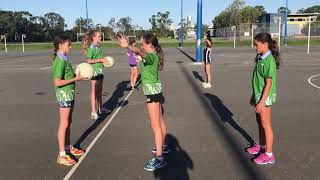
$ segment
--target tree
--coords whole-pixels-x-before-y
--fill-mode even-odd
[[[310,36],[319,36],[320,32],[320,22],[313,22],[315,23],[311,23],[310,32]],[[304,35],[308,36],[309,25],[310,24],[306,23],[301,31]]]
[[[239,11],[238,16],[240,23],[256,23],[258,18],[259,18],[260,14],[259,10],[256,8],[249,6],[247,6],[240,10],[240,13]]]
[[[117,25],[116,27],[116,20],[115,18],[111,18],[109,21],[105,30],[105,35],[107,36],[107,40],[108,39],[114,40],[116,33],[117,30],[116,29]]]
[[[258,10],[259,14],[259,16],[261,16],[266,14],[269,12],[265,11],[265,10],[264,6],[261,5],[253,7],[256,8]]]
[[[239,20],[238,14],[245,4],[245,1],[243,0],[234,0],[232,4],[230,5],[223,11],[217,16],[216,16],[212,22],[213,22],[214,26],[214,28],[218,28],[227,27],[233,25],[239,24],[240,21]]]
[[[202,37],[206,37],[207,36],[208,28],[209,30],[209,25],[205,24],[203,24],[202,27]],[[197,27],[197,23],[196,22],[194,28],[196,31]]]
[[[170,31],[170,26],[171,26],[173,22],[171,18],[169,18],[170,12],[166,11],[165,13],[159,12],[158,11],[157,15],[152,15],[152,17],[148,19],[151,24],[152,28],[152,32],[156,34],[159,38],[168,38],[170,35],[171,29]]]
[[[64,28],[66,27],[64,18],[59,14],[52,12],[51,12],[44,15],[44,18],[46,22],[47,28],[49,32],[49,38],[52,39],[53,39],[55,35],[60,34],[64,32]]]
[[[128,35],[134,31],[132,23],[132,19],[129,17],[122,17],[124,18],[120,18],[116,24],[117,27],[119,31],[123,32],[126,35]]]
[[[297,12],[298,14],[307,13],[320,13],[320,5],[317,5],[304,9],[303,8],[298,10]]]
[[[183,30],[182,28],[183,34],[183,39],[186,39],[187,37],[188,28],[186,20],[187,19],[183,19],[182,23],[183,21]],[[178,25],[179,27],[180,28],[176,30],[177,38],[180,39],[181,31],[181,21]]]
[[[286,7],[282,7],[278,8],[278,13],[285,13],[286,11]],[[287,9],[288,14],[291,14],[291,10]]]
[[[304,13],[305,9],[303,8],[297,10],[297,14],[301,14]]]
[[[88,21],[86,18],[80,17],[76,19],[75,22],[75,26],[78,34],[79,33],[80,33],[81,30],[81,33],[84,33],[89,31],[93,29],[94,28],[94,24],[92,19],[89,18]]]

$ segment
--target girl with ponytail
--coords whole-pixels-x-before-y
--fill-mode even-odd
[[[255,144],[251,147],[246,149],[248,153],[253,154],[257,154],[262,153],[253,160],[257,164],[271,164],[275,163],[275,157],[272,150],[273,146],[273,130],[271,124],[271,106],[276,102],[277,90],[277,76],[276,69],[279,69],[280,65],[280,55],[279,48],[276,41],[274,41],[269,33],[262,32],[256,35],[254,39],[257,54],[256,59],[256,63],[253,74],[252,82],[253,94],[249,103],[254,106],[258,125],[259,133],[259,144]]]
[[[58,102],[59,107],[60,121],[58,131],[58,136],[59,154],[57,158],[57,163],[68,166],[74,165],[77,162],[66,153],[69,153],[75,156],[81,156],[84,152],[83,150],[73,147],[70,143],[70,137],[72,117],[72,113],[74,108],[75,90],[75,82],[85,79],[79,75],[75,76],[73,69],[68,56],[70,52],[71,48],[71,41],[68,37],[64,36],[56,36],[54,39],[54,47],[53,54],[54,58],[52,71],[55,89],[56,98]]]
[[[143,91],[146,96],[147,109],[148,111],[155,142],[155,147],[152,148],[152,152],[156,155],[145,165],[144,169],[148,171],[153,171],[157,169],[161,168],[167,165],[167,162],[163,154],[170,152],[166,144],[165,146],[165,139],[167,132],[166,124],[165,124],[163,116],[162,105],[164,102],[164,98],[162,92],[162,85],[159,76],[158,72],[162,70],[164,65],[164,54],[162,49],[158,41],[157,37],[152,34],[147,34],[142,37],[141,43],[141,49],[133,46],[129,46],[127,38],[122,35],[118,38],[121,48],[127,48],[134,53],[142,57],[141,66],[140,65],[141,75],[141,79],[143,87]]]
[[[82,45],[82,51],[85,55],[87,60],[87,63],[91,64],[94,70],[94,74],[91,80],[91,118],[95,120],[97,120],[102,113],[106,113],[111,112],[103,107],[102,106],[102,91],[104,75],[103,68],[104,68],[103,64],[107,61],[104,57],[102,49],[100,48],[101,40],[101,33],[98,31],[90,31],[83,36]],[[96,108],[96,103],[98,106],[98,111]]]

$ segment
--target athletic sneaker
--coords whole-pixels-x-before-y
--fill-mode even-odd
[[[76,162],[76,161],[70,157],[71,156],[64,154],[66,155],[60,156],[58,155],[57,159],[57,163],[62,165],[71,166],[77,163]]]
[[[157,159],[159,158],[154,157],[145,165],[144,169],[148,171],[153,171],[161,168],[166,166],[167,164],[167,162],[163,156],[162,160]]]
[[[91,115],[91,119],[97,120],[99,117],[97,113],[98,112],[92,112]]]
[[[162,153],[164,154],[168,154],[170,151],[169,147],[167,146],[169,145],[163,145],[163,148]],[[152,147],[152,153],[156,153],[156,147]]]
[[[205,88],[211,88],[212,87],[211,83],[207,83],[202,87]]]
[[[270,156],[267,155],[267,153],[264,153],[260,155],[256,158],[254,160],[255,163],[261,165],[270,164],[274,164],[275,162],[275,157],[274,155]]]
[[[202,86],[205,86],[207,83],[208,82],[204,82],[203,81]]]
[[[70,146],[70,148],[68,150],[71,154],[75,156],[79,156],[83,155],[85,151],[80,149],[78,149],[72,146]]]
[[[255,155],[259,153],[260,152],[264,153],[265,149],[266,148],[264,148],[258,144],[255,144],[251,147],[246,149],[246,151],[250,154]]]

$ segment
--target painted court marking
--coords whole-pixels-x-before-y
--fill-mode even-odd
[[[135,90],[131,90],[130,93],[129,93],[121,104],[113,114],[109,120],[103,127],[93,140],[89,145],[86,150],[85,154],[84,154],[80,157],[78,161],[72,168],[64,178],[63,180],[69,180],[70,178],[79,166],[86,156],[90,151],[100,137],[106,129],[111,123],[112,121],[118,113],[124,104],[134,91]],[[139,84],[140,80],[139,82],[136,84]]]
[[[314,82],[313,84],[311,80],[316,77],[320,76],[320,74],[316,74],[318,75],[314,75],[309,78],[308,79],[308,83],[314,87],[318,89],[320,89],[320,87],[314,84]]]

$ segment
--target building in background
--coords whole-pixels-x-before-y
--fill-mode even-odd
[[[288,33],[289,37],[291,35],[302,34],[302,30],[309,21],[310,16],[311,18],[311,22],[316,22],[318,16],[320,16],[320,13],[306,13],[302,14],[296,14],[288,15]],[[290,26],[295,28],[289,28]]]

